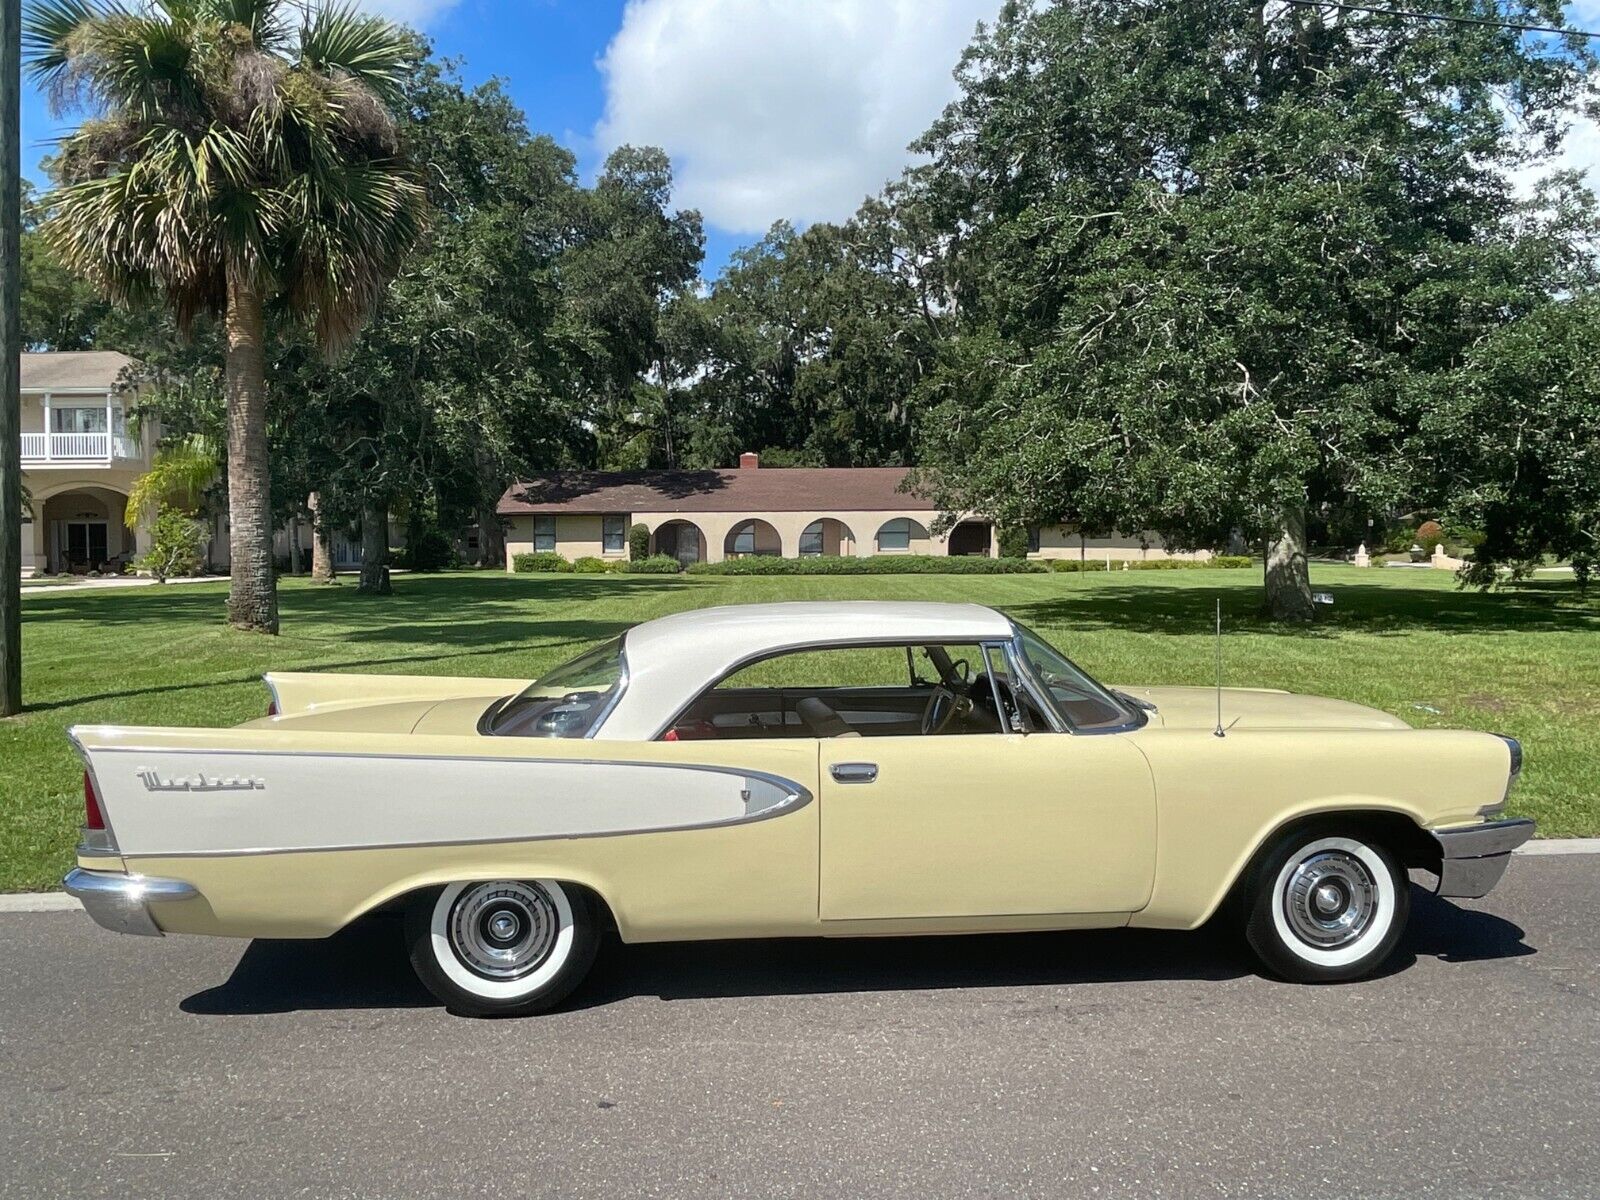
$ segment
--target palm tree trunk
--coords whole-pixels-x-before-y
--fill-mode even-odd
[[[331,541],[331,534],[322,511],[321,492],[315,491],[308,495],[307,506],[312,518],[312,558],[311,575],[314,582],[323,583],[334,583],[336,576]]]
[[[1304,508],[1286,507],[1279,515],[1277,530],[1269,537],[1265,555],[1264,578],[1268,613],[1273,620],[1303,622],[1310,621],[1313,616],[1313,603],[1308,570]]]
[[[387,569],[389,558],[387,506],[369,498],[363,505],[361,523],[362,549],[362,563],[358,591],[369,594],[389,594]]]
[[[231,575],[227,620],[236,628],[276,635],[279,626],[272,545],[269,456],[266,421],[267,399],[264,374],[264,318],[261,292],[229,267],[227,285],[225,385],[227,408]]]

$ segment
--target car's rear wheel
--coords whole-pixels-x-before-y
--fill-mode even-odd
[[[543,1012],[559,1004],[588,973],[598,946],[598,929],[593,903],[583,890],[551,880],[461,882],[417,895],[406,912],[406,935],[411,961],[420,979],[450,1010],[472,1016],[511,1016]]]
[[[1360,832],[1333,825],[1317,825],[1292,832],[1278,839],[1258,861],[1246,894],[1246,938],[1259,957],[1274,973],[1296,982],[1336,982],[1360,978],[1374,971],[1392,954],[1402,935],[1409,915],[1410,887],[1404,868],[1388,848]]]

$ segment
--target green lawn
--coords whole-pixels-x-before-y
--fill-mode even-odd
[[[1213,605],[1221,596],[1228,631],[1224,646],[1226,682],[1309,691],[1376,705],[1417,724],[1508,731],[1524,740],[1528,764],[1511,811],[1539,818],[1544,836],[1600,834],[1600,602],[1580,598],[1570,580],[1535,583],[1493,595],[1459,592],[1444,573],[1318,566],[1313,583],[1337,597],[1315,630],[1288,632],[1258,619],[1259,572],[1240,570],[1005,576],[792,577],[510,576],[499,573],[396,577],[392,599],[360,598],[350,582],[330,589],[291,579],[282,586],[283,636],[273,640],[232,632],[221,623],[225,583],[45,594],[24,600],[25,715],[0,724],[0,891],[53,887],[68,864],[81,814],[80,768],[62,732],[73,723],[224,725],[261,715],[268,699],[258,677],[267,669],[336,670],[526,677],[631,624],[683,608],[780,599],[881,598],[977,601],[1002,608],[1044,633],[1095,675],[1118,684],[1211,682]]]

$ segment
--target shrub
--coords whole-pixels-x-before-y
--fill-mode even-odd
[[[648,527],[642,523],[635,523],[629,528],[628,535],[629,559],[637,561],[641,561],[649,557],[650,531]]]
[[[517,573],[552,573],[573,572],[574,564],[558,553],[551,551],[516,554],[513,558],[513,571]]]
[[[1213,568],[1234,569],[1254,566],[1254,560],[1248,556],[1215,555],[1208,559],[1196,559],[1178,558],[1142,560],[1112,560],[1110,570],[1154,570],[1200,569]],[[1103,572],[1107,570],[1106,559],[1063,559],[1049,560],[1051,570],[1070,572]]]
[[[619,561],[613,561],[594,556],[582,556],[573,561],[572,568],[576,573],[593,574],[599,574],[608,573],[618,569],[625,564]]]
[[[201,564],[201,550],[204,534],[201,524],[186,514],[174,509],[166,508],[161,511],[153,525],[150,548],[140,563],[157,581],[162,582],[171,577],[196,574]]]
[[[394,553],[393,558],[394,565],[406,567],[413,571],[424,573],[436,572],[458,565],[458,559],[452,543],[442,530],[432,526],[427,526],[416,532],[407,545]]]
[[[1045,569],[1042,564],[1023,559],[967,556],[948,557],[924,555],[881,555],[867,558],[835,556],[813,556],[802,558],[782,558],[766,556],[751,556],[714,563],[695,563],[686,569],[692,574],[717,575],[848,575],[871,574],[1004,574],[1041,572]]]
[[[679,574],[683,569],[682,565],[675,557],[668,555],[654,555],[628,561],[625,565],[625,572],[632,574]]]
[[[1025,559],[1028,553],[1028,531],[1025,527],[1010,526],[997,529],[996,540],[999,557]]]
[[[1436,546],[1442,544],[1445,539],[1443,527],[1436,520],[1425,520],[1417,528],[1415,534],[1415,540],[1428,555],[1432,555]]]

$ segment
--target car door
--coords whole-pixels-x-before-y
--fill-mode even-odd
[[[1151,772],[1142,753],[1123,736],[1038,732],[824,739],[820,741],[820,915],[823,920],[1005,916],[1134,912],[1148,903],[1154,876],[1156,804]]]

